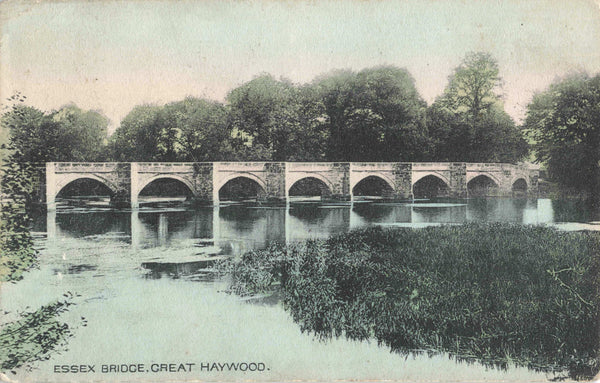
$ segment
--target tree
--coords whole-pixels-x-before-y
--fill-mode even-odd
[[[148,105],[136,106],[123,120],[111,138],[111,145],[113,156],[118,161],[186,161],[196,162],[221,160],[235,158],[236,145],[240,146],[233,136],[226,109],[221,103],[191,97],[172,103],[163,106],[154,106]]]
[[[427,133],[424,121],[426,105],[417,92],[413,79],[406,70],[390,66],[365,69],[357,73],[349,71],[340,71],[318,78],[312,84],[319,90],[325,111],[324,122],[329,132],[329,144],[327,155],[330,160],[337,161],[415,161],[421,159],[427,145]]]
[[[98,111],[85,111],[79,108],[76,105],[72,104],[63,107],[53,114],[53,120],[60,124],[60,145],[69,151],[69,156],[71,161],[98,161],[107,158],[108,126],[109,122],[108,118]]]
[[[515,162],[527,155],[528,147],[522,133],[504,110],[499,90],[501,83],[498,64],[489,53],[468,53],[464,60],[454,71],[444,92],[428,110],[427,117],[429,133],[433,141],[432,159],[440,161],[498,162]]]
[[[425,117],[426,105],[416,89],[414,79],[406,70],[390,66],[364,69],[357,74],[355,96],[356,100],[354,113],[351,120],[351,124],[356,148],[360,148],[358,159],[363,156],[366,160],[379,161],[415,161],[422,160],[428,145]]]
[[[501,79],[499,75],[499,68],[497,62],[489,53],[481,52],[475,53],[468,53],[461,64],[457,67],[449,78],[449,83],[443,95],[444,101],[449,108],[454,110],[459,113],[466,113],[471,119],[475,120],[492,106],[500,101],[500,97],[497,90],[501,85]]]
[[[52,161],[96,161],[106,156],[106,148],[108,119],[98,112],[94,111],[84,111],[74,105],[68,105],[57,111],[45,113],[35,108],[21,104],[15,104],[2,117],[0,121],[4,130],[9,132],[7,148],[11,155],[11,161],[22,162],[40,163]]]
[[[234,156],[231,130],[228,121],[227,110],[222,104],[197,98],[189,97],[182,101],[171,103],[165,106],[162,112],[165,123],[166,130],[176,137],[176,141],[174,145],[175,157],[180,161],[200,162],[230,159]]]
[[[264,74],[250,81],[233,90],[228,94],[227,99],[229,105],[231,122],[235,130],[246,142],[247,146],[253,154],[253,159],[283,161],[292,157],[299,151],[291,145],[292,135],[299,132],[302,128],[300,123],[298,95],[298,91],[293,84],[285,80],[277,81],[270,75]]]
[[[545,91],[535,95],[528,107],[525,128],[531,140],[537,160],[546,164],[551,177],[565,187],[574,188],[586,192],[597,203],[600,195],[600,75],[591,78],[586,74],[576,74],[554,83]]]
[[[321,76],[316,78],[311,85],[316,89],[317,96],[321,101],[323,105],[323,110],[322,123],[328,132],[328,143],[326,151],[326,156],[328,160],[339,161],[347,160],[346,155],[348,141],[347,123],[349,111],[352,109],[353,85],[355,77],[355,73],[350,71],[335,71],[327,75]]]
[[[159,113],[161,108],[157,106],[145,105],[137,106],[123,118],[120,125],[113,134],[110,139],[110,145],[113,159],[117,161],[159,161],[158,145],[161,123]]]

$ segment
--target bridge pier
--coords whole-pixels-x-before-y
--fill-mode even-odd
[[[467,177],[467,163],[452,163],[449,167],[449,176],[450,184],[449,186],[452,198],[468,198]]]
[[[52,211],[56,210],[56,205],[55,198],[59,191],[57,189],[56,191],[57,183],[55,169],[57,164],[50,162],[46,164],[46,198],[45,198],[47,209],[48,211]]]

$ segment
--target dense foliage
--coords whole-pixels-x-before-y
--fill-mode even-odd
[[[8,143],[3,145],[3,161],[0,173],[0,282],[22,280],[22,274],[36,264],[37,254],[32,246],[33,241],[29,229],[31,222],[29,212],[36,194],[35,189],[37,182],[36,178],[39,174],[34,161],[43,160],[47,153],[43,146],[43,141],[38,139],[37,134],[42,134],[44,125],[52,126],[46,116],[32,108],[24,107],[17,103],[25,100],[18,94],[9,99],[15,103],[8,112],[3,115],[0,124],[3,129],[10,132]],[[49,141],[49,151],[54,149]]]
[[[278,80],[267,74],[261,75],[230,91],[225,104],[194,98],[161,106],[137,106],[125,117],[111,138],[111,159],[121,161],[203,161],[228,160],[305,161],[464,161],[479,162],[488,161],[517,162],[527,154],[527,145],[512,119],[505,113],[500,97],[495,91],[500,80],[497,62],[487,54],[471,54],[455,71],[444,94],[429,109],[416,89],[414,79],[406,70],[391,66],[369,68],[356,72],[348,70],[336,71],[318,77],[308,84],[298,85],[284,79]]]
[[[66,347],[68,339],[73,336],[72,329],[68,324],[59,321],[58,317],[72,305],[72,294],[68,293],[64,295],[63,299],[40,307],[37,311],[19,313],[19,319],[8,322],[0,326],[0,371],[14,370],[24,366],[31,369],[35,362],[48,360],[53,353]],[[87,322],[82,317],[83,325]]]
[[[525,156],[529,150],[522,133],[508,114],[504,111],[500,91],[501,80],[497,62],[488,53],[473,53],[467,55],[462,63],[449,78],[449,83],[444,92],[428,110],[428,125],[433,143],[433,158],[442,161],[490,162],[512,162]]]
[[[600,368],[599,300],[600,238],[599,233],[568,233],[545,227],[527,227],[503,224],[470,224],[437,228],[393,230],[368,229],[332,237],[326,241],[311,241],[299,246],[274,246],[262,251],[253,251],[223,266],[232,276],[231,289],[241,295],[277,290],[282,294],[285,306],[302,329],[324,338],[344,335],[349,338],[362,340],[372,338],[400,353],[447,352],[458,360],[505,368],[514,364],[545,372],[566,373],[571,379],[591,378]]]
[[[29,229],[31,222],[29,212],[31,208],[31,201],[33,194],[34,178],[38,172],[34,167],[26,163],[19,163],[11,162],[2,167],[1,180],[2,191],[5,199],[0,204],[0,282],[22,280],[22,274],[37,263],[37,252],[32,248],[33,242]]]
[[[189,97],[182,101],[171,103],[161,107],[147,105],[135,107],[123,120],[120,126],[111,137],[110,148],[112,159],[116,161],[188,161],[192,162],[213,161],[227,159],[235,159],[234,146],[236,142],[227,123],[228,116],[225,107],[218,103],[201,99]]]
[[[600,75],[592,77],[582,74],[570,76],[551,85],[548,90],[537,94],[529,106],[525,126],[529,136],[533,142],[533,148],[538,159],[547,164],[550,176],[564,186],[586,192],[597,201],[600,200]]]
[[[4,146],[3,161],[0,176],[1,195],[0,206],[0,283],[15,282],[23,279],[23,274],[37,264],[38,253],[33,246],[33,240],[30,233],[32,204],[40,172],[37,168],[36,162],[62,158],[76,159],[68,156],[92,155],[83,148],[101,140],[102,132],[98,133],[95,127],[88,128],[92,125],[102,126],[106,122],[97,120],[100,116],[92,112],[83,113],[77,108],[67,107],[56,114],[46,115],[34,109],[16,104],[2,118],[2,127],[10,131],[9,142]],[[7,312],[3,313],[3,320],[0,326],[0,371],[7,371],[23,367],[32,368],[34,362],[48,360],[52,353],[64,348],[72,332],[68,324],[59,321],[58,317],[72,305],[72,294],[68,293],[63,299],[40,307],[35,311],[18,313],[14,320],[6,320]],[[61,134],[65,135],[64,139],[75,139],[77,142],[65,141],[68,146],[59,146]],[[21,96],[13,96],[12,101]]]
[[[429,108],[417,91],[414,80],[407,70],[391,66],[369,68],[356,72],[348,70],[336,71],[318,77],[308,84],[300,85],[264,73],[230,91],[224,103],[191,97],[164,105],[139,105],[125,116],[113,134],[108,138],[108,119],[96,111],[84,111],[73,105],[68,105],[47,114],[30,106],[18,105],[2,116],[2,131],[10,135],[11,149],[20,151],[15,159],[26,162],[71,161],[188,161],[195,162],[229,160],[304,161],[422,161],[517,162],[527,154],[527,146],[520,131],[505,111],[497,90],[500,81],[498,65],[488,53],[469,54],[451,76],[444,94]]]
[[[72,105],[66,106],[57,111],[45,113],[35,108],[21,104],[14,104],[0,119],[2,129],[9,132],[9,142],[3,146],[4,153],[4,160],[10,162],[20,162],[41,163],[49,161],[95,161],[102,160],[106,154],[104,150],[107,140],[107,133],[108,119],[97,112],[91,111],[84,111]]]

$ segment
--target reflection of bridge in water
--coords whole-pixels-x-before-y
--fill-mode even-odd
[[[266,201],[289,201],[291,193],[299,183],[310,180],[318,185],[319,194],[325,199],[342,200],[353,200],[355,196],[373,194],[393,200],[411,199],[415,197],[430,197],[443,196],[465,198],[478,186],[495,189],[495,195],[510,195],[515,191],[531,191],[535,194],[537,189],[539,169],[528,164],[478,163],[392,163],[334,162],[312,163],[284,162],[212,162],[208,163],[47,163],[45,170],[45,192],[43,196],[50,210],[54,209],[57,197],[65,187],[81,180],[89,180],[100,184],[107,189],[112,203],[121,206],[135,208],[139,207],[141,193],[151,185],[162,180],[170,180],[182,184],[188,191],[191,200],[217,205],[224,197],[222,192],[234,182],[241,180],[252,186],[255,199]]]
[[[463,204],[442,203],[404,204],[354,203],[343,206],[298,204],[279,208],[254,208],[240,205],[200,208],[195,210],[157,211],[133,210],[129,212],[101,211],[94,213],[76,213],[47,211],[47,228],[48,238],[104,236],[108,233],[120,233],[119,240],[127,242],[137,248],[149,248],[167,246],[176,243],[191,245],[210,242],[222,247],[235,247],[234,251],[264,247],[270,242],[291,242],[314,238],[326,238],[331,235],[347,232],[352,229],[373,225],[418,227],[424,224],[459,223],[474,221],[499,221],[521,223],[545,223],[554,220],[550,200],[502,199],[482,199]]]

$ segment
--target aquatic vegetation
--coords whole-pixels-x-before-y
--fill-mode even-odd
[[[273,245],[266,250],[248,252],[238,260],[231,260],[220,268],[230,273],[232,291],[239,294],[253,294],[279,290],[285,306],[302,329],[323,339],[340,336],[361,340],[374,339],[401,354],[445,352],[460,361],[504,369],[516,365],[575,379],[592,378],[600,368],[600,301],[599,297],[600,233],[583,232],[569,233],[546,227],[480,223],[457,226],[432,227],[418,230],[406,229],[387,230],[376,228],[356,231],[332,237],[325,241],[310,241],[297,245]]]

